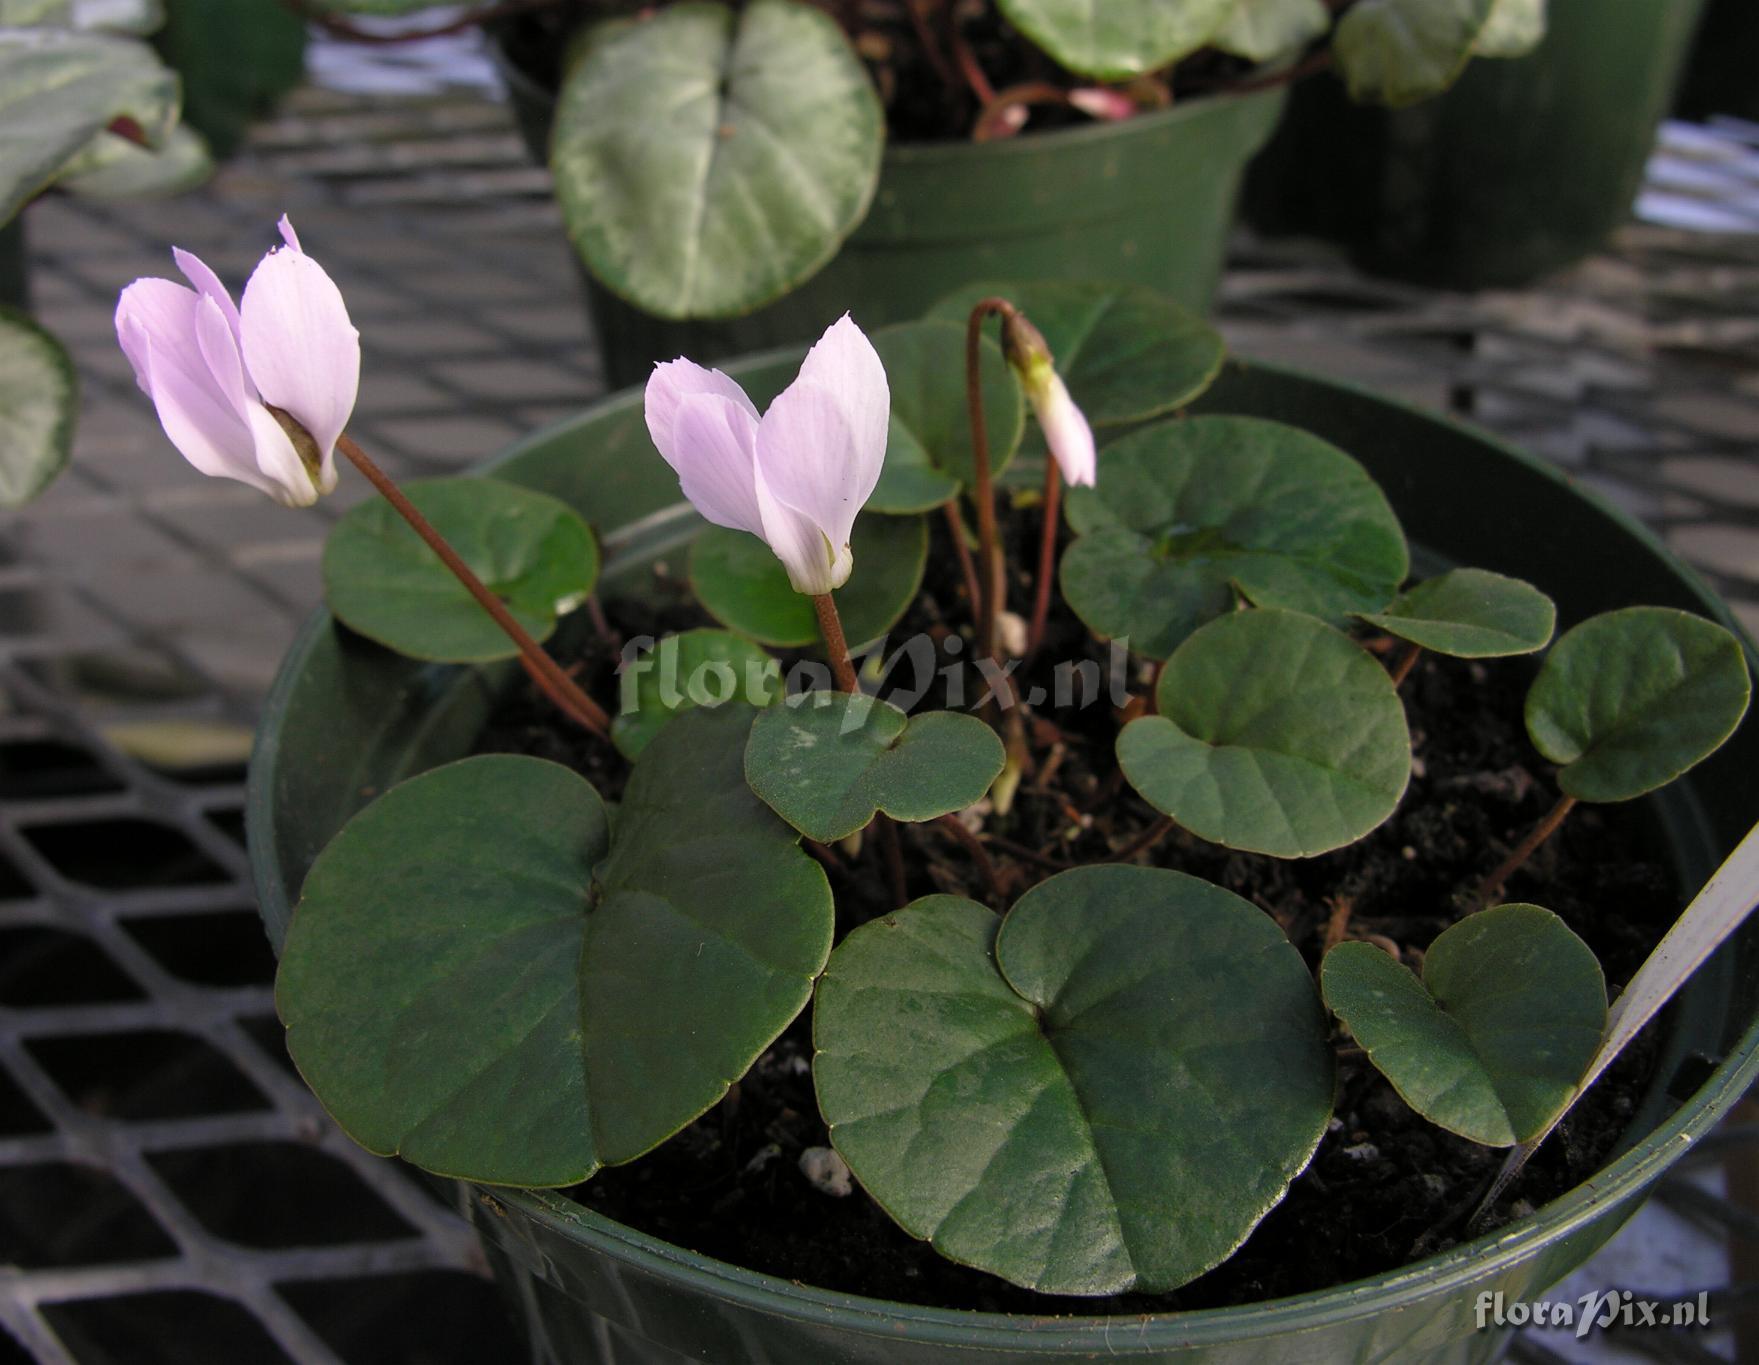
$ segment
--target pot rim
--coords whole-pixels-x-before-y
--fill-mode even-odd
[[[570,1241],[747,1309],[901,1341],[970,1346],[977,1331],[984,1347],[1034,1354],[1099,1353],[1123,1355],[1315,1330],[1396,1310],[1412,1300],[1467,1287],[1515,1266],[1641,1192],[1711,1129],[1759,1077],[1759,1016],[1759,1012],[1702,1083],[1646,1136],[1585,1181],[1516,1223],[1390,1272],[1312,1292],[1249,1304],[1154,1314],[1097,1316],[1034,1315],[937,1308],[813,1288],[681,1248],[616,1222],[554,1190],[466,1184],[490,1207],[511,1208]],[[1559,469],[1478,427],[1362,385],[1312,374],[1297,367],[1253,361],[1251,369],[1351,393],[1454,431],[1563,486],[1667,563],[1708,613],[1735,634],[1753,668],[1759,648],[1706,583],[1639,521],[1594,490],[1579,486]],[[265,701],[247,781],[247,831],[273,827],[275,802],[268,773],[280,750],[271,722],[285,707],[313,646],[335,626],[327,607],[319,606],[294,638]],[[581,411],[517,440],[479,468],[486,474],[537,447],[586,415],[638,401],[640,389],[627,389],[595,399]],[[247,845],[258,897],[291,904],[271,840],[251,836]],[[782,347],[738,358],[739,368],[798,357],[800,347]]]

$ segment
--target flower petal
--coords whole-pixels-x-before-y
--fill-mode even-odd
[[[855,518],[872,492],[884,454],[883,436],[874,461],[850,427],[849,406],[842,395],[813,382],[798,379],[772,403],[757,430],[757,460],[770,493],[782,504],[814,521],[835,550],[848,543]]]
[[[707,369],[685,358],[657,364],[647,383],[644,398],[646,423],[655,447],[668,462],[677,469],[675,427],[679,410],[688,399],[700,395],[712,395],[730,400],[746,411],[754,427],[759,417],[758,411],[738,383],[720,371]]]
[[[846,314],[828,328],[804,359],[796,383],[817,385],[833,394],[841,405],[852,440],[851,454],[864,469],[871,463],[871,478],[866,485],[869,494],[880,473],[888,438],[890,407],[889,385],[880,356],[860,328]]]
[[[194,314],[194,331],[202,359],[217,390],[239,420],[248,424],[250,408],[260,406],[246,380],[236,338],[225,315],[212,296],[204,294],[198,302]]]
[[[244,291],[241,312],[242,349],[246,370],[263,400],[286,411],[313,436],[328,472],[335,442],[345,428],[357,396],[360,365],[359,334],[350,322],[342,295],[322,267],[295,248],[271,251],[256,268]]]
[[[770,487],[760,467],[754,470],[757,503],[762,516],[761,535],[787,571],[792,587],[798,592],[813,595],[828,593],[846,581],[852,568],[852,554],[846,542],[833,542],[813,517],[779,502]]]
[[[337,481],[333,460],[326,459],[317,483],[306,468],[287,433],[261,403],[254,403],[249,414],[256,466],[270,486],[271,495],[288,508],[312,506],[319,496],[333,491]]]
[[[1042,393],[1031,391],[1035,410],[1049,448],[1057,463],[1066,482],[1072,486],[1093,486],[1096,480],[1096,449],[1092,431],[1084,415],[1073,401],[1059,375],[1052,371]]]
[[[300,243],[288,216],[284,213],[277,222],[277,227],[287,247],[297,252],[302,250]]]
[[[144,340],[148,336],[158,338],[162,346],[184,345],[189,349],[189,366],[202,367],[193,327],[193,319],[198,297],[192,290],[166,279],[147,277],[135,281],[122,291],[115,314],[115,322],[119,341],[134,371],[137,383],[150,397],[149,369]],[[136,327],[124,326],[132,321]]]
[[[239,312],[230,294],[212,269],[192,253],[179,248],[173,247],[174,260],[180,270],[200,294],[213,299],[227,320],[235,338],[241,336]]]
[[[706,519],[718,525],[764,535],[764,520],[760,512],[754,482],[754,449],[757,427],[754,417],[733,399],[717,394],[700,393],[686,398],[675,414],[671,452],[661,451],[678,475],[683,493]]]

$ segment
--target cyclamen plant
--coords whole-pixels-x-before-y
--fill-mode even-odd
[[[1740,642],[1715,623],[1667,608],[1632,606],[1581,621],[1553,644],[1554,606],[1535,586],[1469,567],[1413,583],[1397,517],[1360,464],[1315,435],[1257,418],[1177,414],[1215,375],[1220,341],[1148,290],[1069,284],[971,288],[924,320],[865,336],[851,318],[833,324],[766,408],[729,376],[679,359],[653,372],[643,411],[654,446],[707,523],[689,556],[696,608],[719,621],[625,647],[620,678],[565,670],[538,644],[577,606],[605,636],[593,530],[557,499],[484,477],[394,486],[345,434],[359,355],[339,294],[285,226],[236,309],[205,266],[178,255],[194,288],[143,280],[123,294],[118,333],[172,440],[195,465],[302,505],[329,488],[332,446],[387,495],[340,520],[323,564],[331,609],[349,629],[418,658],[471,664],[516,657],[590,747],[595,778],[537,757],[483,753],[413,777],[366,804],[313,864],[286,941],[276,992],[294,1061],[355,1140],[433,1171],[493,1184],[560,1187],[641,1156],[709,1110],[811,1002],[816,1092],[836,1153],[893,1220],[949,1257],[1046,1293],[1087,1295],[1178,1287],[1229,1257],[1308,1163],[1332,1117],[1337,1047],[1350,1037],[1412,1108],[1449,1132],[1523,1156],[1748,908],[1759,837],[1749,837],[1609,1015],[1603,973],[1590,948],[1547,908],[1494,896],[1577,802],[1625,802],[1667,783],[1716,749],[1746,713],[1750,685]],[[1413,754],[1400,687],[1419,649],[1458,661],[1537,653],[1550,645],[1525,701],[1527,733],[1558,772],[1558,808],[1476,886],[1462,886],[1418,973],[1374,943],[1338,935],[1316,976],[1273,917],[1239,895],[1169,865],[1171,832],[1270,859],[1307,858],[1365,838],[1405,796]],[[1004,798],[1057,720],[1017,656],[1047,643],[1047,623],[1099,641],[1121,659],[1116,772],[1099,799],[1145,802],[1159,817],[1100,861],[1072,867],[1014,843]],[[987,685],[972,711],[909,699],[869,645],[919,608],[931,511],[939,516],[956,585],[929,584],[934,601],[964,599],[966,620],[938,622],[938,698],[970,669]],[[1008,550],[1037,538],[1039,567],[1030,626],[1007,630]],[[933,839],[960,852],[973,894],[910,895]],[[1043,493],[1005,474],[1024,437],[1028,394],[1046,447]],[[890,886],[888,908],[862,922],[825,869]],[[1066,521],[1057,603],[1047,572]],[[1066,675],[1098,680],[1091,656]]]

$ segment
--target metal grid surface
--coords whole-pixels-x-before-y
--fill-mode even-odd
[[[241,848],[242,763],[254,710],[298,619],[319,599],[317,557],[329,519],[364,492],[352,481],[320,511],[290,515],[242,487],[196,478],[166,445],[112,338],[115,291],[138,274],[169,274],[168,244],[191,247],[234,282],[253,265],[283,207],[342,286],[363,336],[366,364],[355,434],[397,474],[445,473],[569,411],[601,390],[544,174],[528,167],[502,108],[462,95],[393,104],[305,91],[207,191],[172,203],[112,208],[56,199],[29,212],[37,313],[73,347],[85,390],[74,470],[31,510],[0,522],[0,1362],[460,1364],[509,1360],[505,1325],[462,1226],[398,1166],[366,1157],[336,1132],[285,1063]],[[1631,228],[1608,254],[1536,290],[1467,298],[1363,280],[1322,247],[1241,241],[1219,311],[1236,350],[1329,372],[1473,417],[1550,456],[1658,528],[1759,625],[1759,238]],[[1738,1134],[1678,1178],[1589,1275],[1661,1296],[1712,1285],[1725,1322],[1751,1298],[1753,1206],[1724,1198],[1749,1186],[1752,1143]],[[1578,1343],[1530,1333],[1520,1348],[1529,1360],[1696,1359],[1733,1347],[1730,1332]]]

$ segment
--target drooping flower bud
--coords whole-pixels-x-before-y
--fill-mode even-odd
[[[1004,355],[1020,380],[1053,455],[1066,482],[1072,486],[1092,486],[1096,479],[1096,447],[1089,424],[1070,396],[1055,366],[1049,349],[1041,333],[1018,310],[1005,313],[1002,334]]]
[[[174,260],[194,289],[161,278],[138,279],[122,291],[114,319],[119,339],[141,389],[152,399],[167,437],[200,473],[239,480],[290,506],[308,506],[335,487],[334,447],[352,412],[357,395],[360,363],[359,340],[339,291],[322,267],[305,255],[286,216],[278,224],[286,247],[269,251],[252,274],[238,307],[212,270],[192,253],[174,248]]]
[[[890,411],[889,389],[882,361],[862,331],[846,315],[831,326],[809,352],[797,376],[761,416],[741,387],[727,375],[681,358],[657,366],[646,387],[645,417],[654,445],[679,476],[682,492],[708,521],[759,536],[781,560],[796,591],[821,596],[844,584],[852,569],[850,538],[855,517],[872,493],[884,462]]]

